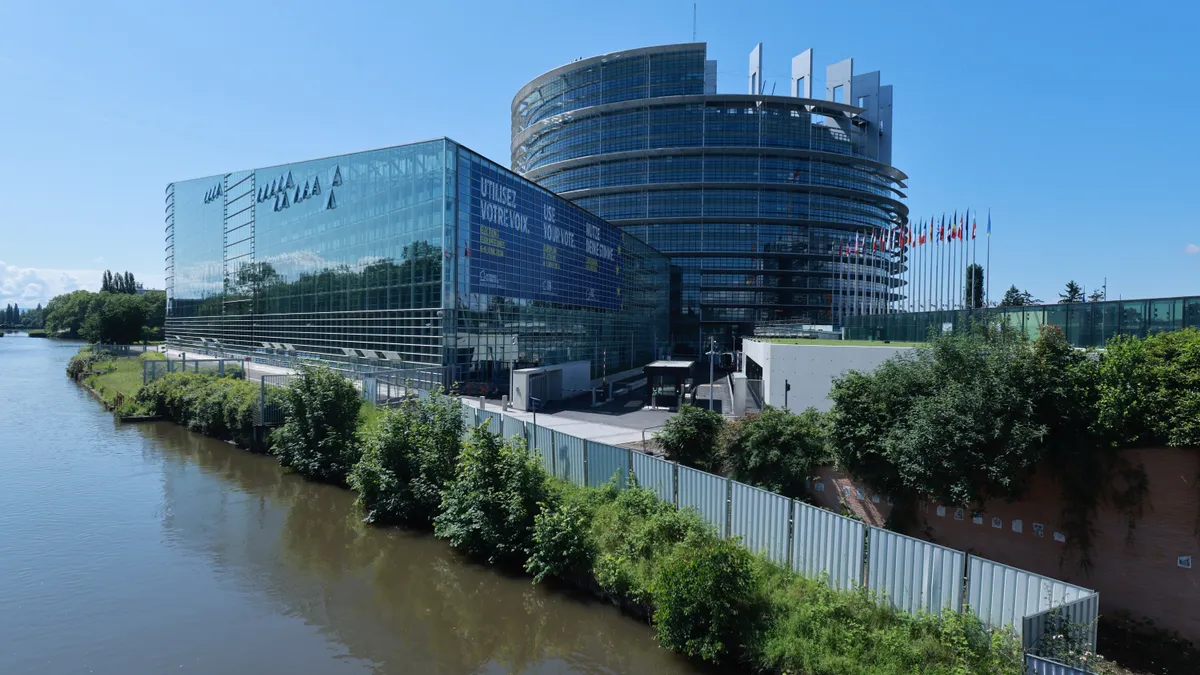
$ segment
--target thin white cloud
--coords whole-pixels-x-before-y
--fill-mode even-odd
[[[1200,254],[1200,245],[1190,243],[1185,246],[1184,253],[1191,255],[1196,255]]]
[[[0,261],[0,305],[16,303],[25,308],[31,308],[39,304],[45,305],[53,296],[80,289],[98,290],[103,270],[82,269],[78,270],[35,268],[23,268]],[[163,275],[146,275],[135,273],[136,278],[148,288],[163,288]]]

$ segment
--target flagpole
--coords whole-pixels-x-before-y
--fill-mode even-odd
[[[986,257],[986,264],[985,291],[987,303],[990,305],[990,243],[991,227],[990,208],[989,206],[988,215],[988,220],[986,236],[987,236]]]

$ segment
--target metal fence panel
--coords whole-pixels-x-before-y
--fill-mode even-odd
[[[533,435],[533,449],[546,471],[553,475],[554,471],[553,463],[554,447],[553,431],[545,427],[535,427]]]
[[[1024,658],[1025,660],[1025,668],[1027,675],[1094,675],[1093,671],[1081,669],[1031,654],[1026,654]]]
[[[512,416],[502,416],[502,421],[503,435],[506,440],[516,438],[524,445],[527,440],[525,423],[521,420]]]
[[[659,498],[668,503],[674,503],[674,467],[673,463],[639,452],[633,452],[632,461],[634,477],[639,485],[656,493]]]
[[[1099,605],[1099,593],[1093,593],[1071,602],[1065,603],[1057,607],[1025,616],[1022,621],[1020,632],[1023,648],[1038,653],[1041,648],[1039,641],[1050,629],[1054,629],[1056,620],[1052,621],[1053,614],[1057,614],[1068,623],[1087,627],[1089,643],[1094,650],[1097,639],[1097,624]]]
[[[555,461],[556,475],[577,485],[585,485],[585,443],[583,439],[561,433],[555,433]]]
[[[865,526],[860,522],[799,502],[794,502],[792,567],[795,571],[811,578],[817,578],[826,573],[831,585],[842,590],[854,588],[862,583],[863,553],[865,538]]]
[[[869,548],[867,568],[867,588],[878,594],[881,601],[886,601],[893,607],[914,615],[922,612],[940,615],[945,608],[955,612],[961,611],[962,602],[965,553],[874,527],[869,530]]]
[[[1023,618],[1093,594],[1091,590],[974,556],[968,556],[968,585],[967,602],[970,608],[988,626],[994,628],[1010,625],[1019,633],[1023,630]]]
[[[465,405],[461,405],[461,410],[466,430],[468,433],[477,426],[476,421],[476,409],[470,406]]]
[[[631,450],[627,448],[621,448],[593,441],[588,441],[588,487],[600,487],[616,476],[618,490],[625,488],[627,477]]]
[[[503,415],[499,413],[490,411],[482,410],[479,414],[479,426],[484,427],[490,432],[499,434],[503,434]]]
[[[687,467],[680,466],[678,476],[679,486],[679,509],[693,507],[710,523],[715,527],[718,535],[724,537],[725,533],[727,497],[727,483],[726,479]]]
[[[754,553],[766,553],[769,559],[786,567],[788,555],[788,539],[791,500],[780,495],[732,481],[730,505],[730,535],[742,537],[742,543]]]

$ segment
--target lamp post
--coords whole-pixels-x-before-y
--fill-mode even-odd
[[[714,360],[716,352],[715,338],[710,338],[710,351],[706,354],[709,356],[710,364],[710,375],[708,387],[709,410],[713,411],[713,390],[714,368]]]

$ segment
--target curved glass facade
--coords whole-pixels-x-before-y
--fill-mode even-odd
[[[839,320],[836,297],[846,276],[861,278],[854,291],[871,297],[880,312],[895,298],[899,265],[882,259],[887,253],[866,251],[862,265],[851,265],[838,255],[858,237],[883,236],[907,220],[902,173],[869,155],[854,136],[871,124],[857,107],[814,99],[705,93],[706,46],[702,43],[650,47],[581,60],[546,73],[523,87],[512,104],[512,165],[515,170],[621,228],[669,256],[682,275],[680,305],[672,318],[672,338],[678,353],[696,353],[712,334],[727,349],[760,322],[782,320],[829,323]]]

